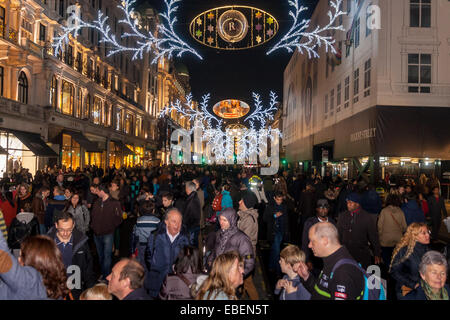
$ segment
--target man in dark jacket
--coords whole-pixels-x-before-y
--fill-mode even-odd
[[[61,253],[68,277],[68,282],[72,287],[70,288],[74,298],[78,299],[81,293],[85,290],[95,285],[96,280],[93,268],[93,261],[88,243],[88,237],[76,229],[74,229],[75,225],[74,218],[70,213],[63,211],[55,215],[55,226],[51,228],[47,235],[54,240]]]
[[[54,220],[53,218],[55,211],[63,211],[66,205],[67,201],[64,195],[64,189],[62,189],[58,186],[53,187],[53,199],[49,200],[47,206],[44,219],[46,230],[49,230],[54,224]]]
[[[224,253],[232,251],[237,251],[244,260],[244,277],[247,277],[254,268],[255,260],[252,243],[250,239],[243,231],[239,230],[237,224],[238,216],[236,212],[233,208],[226,208],[221,213],[219,220],[221,229],[216,232],[215,246],[212,252],[208,257],[208,264],[210,268],[215,258]]]
[[[109,190],[106,184],[102,184],[97,189],[99,198],[93,205],[91,213],[91,227],[94,233],[94,239],[99,257],[99,261],[101,266],[102,278],[105,279],[110,274],[112,257],[111,255],[113,246],[114,234],[115,229],[122,223],[122,210],[120,201],[116,200],[109,196]]]
[[[338,231],[335,226],[328,222],[314,224],[309,231],[309,246],[312,250],[315,256],[323,259],[323,268],[318,279],[308,272],[308,268],[305,263],[300,262],[297,270],[295,270],[302,279],[304,286],[311,294],[311,300],[356,300],[361,299],[364,291],[365,282],[363,274],[355,265],[347,263],[342,263],[343,259],[355,261],[345,247],[340,244],[338,237]]]
[[[263,219],[267,223],[268,237],[269,241],[271,244],[271,251],[269,261],[269,269],[273,271],[278,271],[281,275],[281,269],[279,263],[278,264],[282,241],[287,239],[288,231],[288,219],[287,208],[284,203],[284,195],[281,191],[277,191],[274,196],[273,200],[266,208]]]
[[[124,258],[116,263],[112,269],[111,274],[107,276],[108,284],[108,291],[120,300],[150,300],[152,299],[147,293],[143,286],[145,278],[145,272],[144,268],[140,263],[133,259]]]
[[[145,286],[152,298],[156,297],[159,293],[164,279],[168,273],[172,270],[172,266],[176,259],[181,249],[188,245],[189,245],[189,237],[182,229],[182,223],[183,219],[182,215],[178,209],[172,208],[167,211],[164,223],[161,223],[158,229],[149,236],[146,252],[146,258],[147,266],[149,271],[146,276],[145,282]]]
[[[314,211],[316,199],[314,189],[311,184],[307,184],[305,190],[301,193],[299,203],[299,209],[303,223],[309,218],[315,216],[315,209]]]
[[[329,210],[330,206],[326,199],[320,199],[317,201],[316,212],[316,216],[308,218],[305,222],[303,229],[302,240],[302,250],[305,254],[305,260],[309,270],[313,272],[318,277],[318,271],[322,270],[323,264],[322,260],[314,256],[309,246],[309,232],[312,226],[320,222],[329,222],[336,226],[336,222],[332,218],[328,217]]]
[[[434,187],[432,190],[433,195],[428,198],[429,213],[432,221],[432,239],[437,240],[442,220],[442,215],[447,218],[448,214],[445,205],[444,199],[439,193],[439,187]]]
[[[201,207],[200,201],[197,192],[197,188],[194,182],[190,181],[186,183],[185,189],[187,196],[187,198],[183,212],[183,219],[189,235],[190,242],[193,246],[198,247],[198,238],[200,229]]]
[[[368,243],[372,245],[374,252],[375,264],[379,264],[381,261],[381,248],[379,242],[377,227],[375,222],[371,215],[363,210],[360,205],[361,201],[361,196],[356,193],[352,193],[347,198],[347,205],[348,211],[340,214],[337,226],[339,233],[340,242],[346,247],[354,259],[365,269],[371,264],[371,255]]]

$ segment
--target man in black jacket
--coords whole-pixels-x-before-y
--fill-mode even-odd
[[[69,288],[71,291],[74,298],[78,299],[81,293],[85,290],[95,285],[96,279],[93,269],[93,261],[88,242],[88,237],[81,232],[74,228],[75,224],[73,217],[70,213],[63,211],[55,215],[55,226],[50,229],[47,235],[53,239],[61,253],[65,267],[67,272]]]
[[[344,212],[340,214],[337,226],[339,233],[340,242],[346,247],[354,259],[365,269],[371,264],[371,254],[368,243],[373,247],[375,264],[381,263],[381,248],[379,242],[378,232],[375,221],[371,215],[362,209],[360,205],[361,201],[361,196],[356,193],[351,193],[347,198],[347,205],[348,211]]]
[[[318,278],[309,273],[308,268],[305,263],[300,262],[294,269],[301,278],[305,287],[311,294],[311,300],[354,300],[361,299],[364,291],[365,283],[363,273],[354,265],[347,263],[342,263],[343,259],[350,260],[354,260],[345,247],[340,244],[338,237],[338,231],[334,225],[328,222],[315,224],[309,231],[309,248],[311,248],[315,256],[323,259],[323,268]]]
[[[448,216],[447,211],[445,205],[444,199],[439,193],[439,187],[435,186],[432,190],[433,195],[428,198],[429,213],[431,218],[432,224],[432,238],[435,242],[437,240],[442,220],[442,214],[445,218]]]
[[[185,189],[187,196],[187,200],[183,212],[183,220],[187,229],[189,235],[189,239],[193,246],[198,247],[198,239],[200,228],[201,206],[200,201],[197,194],[195,182],[190,181],[186,183]]]

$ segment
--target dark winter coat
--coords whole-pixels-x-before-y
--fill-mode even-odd
[[[91,212],[91,227],[95,235],[105,235],[114,233],[116,227],[120,225],[122,221],[122,209],[119,201],[112,198],[113,197],[109,197],[105,202],[100,198],[94,203]]]
[[[402,205],[401,208],[404,213],[407,225],[409,226],[411,224],[415,222],[425,222],[426,220],[423,212],[416,201],[415,200],[411,200]]]
[[[124,296],[123,300],[151,300],[153,299],[149,296],[144,288],[138,288],[131,292],[125,297]]]
[[[424,291],[424,290],[420,284],[419,287],[418,287],[410,292],[405,296],[400,299],[401,300],[428,300]],[[446,292],[450,294],[450,286],[447,284],[445,284],[444,287],[444,288],[448,291]]]
[[[181,249],[189,245],[189,238],[183,229],[172,243],[167,233],[166,225],[165,223],[161,223],[158,229],[150,235],[147,245],[146,254],[146,260],[148,271],[145,281],[145,287],[149,292],[150,296],[155,297],[159,294],[163,281],[167,274],[171,271],[173,263],[174,263]]]
[[[231,208],[228,208],[222,211],[221,216],[224,216],[228,220],[230,227],[226,230],[218,230],[216,233],[215,246],[208,258],[208,263],[211,267],[215,258],[224,253],[232,251],[237,251],[244,260],[244,276],[246,276],[254,269],[255,261],[255,257],[253,251],[253,247],[250,238],[245,233],[238,229],[237,224],[238,216],[235,210]]]
[[[33,197],[32,197],[31,193],[27,193],[24,197],[17,197],[17,214],[21,212],[21,211],[23,208],[25,212],[25,204],[27,204],[27,203],[31,206],[33,201]]]
[[[62,196],[61,195],[61,200],[51,199],[48,200],[48,204],[46,209],[44,222],[47,229],[50,229],[54,224],[54,217],[55,211],[60,211],[62,212],[65,208],[67,201],[68,200],[62,200]]]
[[[310,191],[309,191],[304,190],[300,195],[299,208],[300,213],[303,220],[304,221],[310,217],[316,216],[315,215],[315,207],[316,197],[314,193]]]
[[[199,198],[196,191],[193,191],[187,198],[183,212],[183,221],[188,230],[190,230],[195,227],[198,227],[200,224],[201,210],[201,206]]]
[[[46,208],[44,201],[42,198],[42,194],[40,193],[36,193],[32,203],[32,210],[39,222],[39,224],[44,224],[45,220],[45,216]]]
[[[16,249],[20,249],[21,244],[24,240],[30,236],[34,236],[39,235],[39,223],[37,219],[33,213],[29,212],[21,212],[14,218],[9,228],[8,233],[8,245],[11,250]]]
[[[361,206],[365,211],[369,213],[378,215],[381,212],[382,208],[382,201],[380,197],[376,191],[374,190],[367,190],[362,196],[361,202]]]
[[[71,265],[79,267],[81,272],[81,289],[72,289],[71,291],[75,299],[78,299],[82,292],[87,289],[95,285],[96,281],[96,277],[93,268],[93,259],[90,250],[88,242],[88,237],[80,231],[76,229],[74,229],[72,234],[73,238],[72,263]],[[50,238],[55,239],[56,237],[56,228],[52,227],[47,234]],[[68,277],[73,274],[73,270],[72,273],[68,273]]]
[[[442,218],[442,214],[445,218],[446,217],[448,216],[443,197],[439,197],[439,201],[433,196],[432,196],[428,198],[429,212],[430,217],[434,220],[441,220]]]
[[[422,243],[417,242],[411,255],[404,261],[400,263],[400,262],[405,255],[407,251],[407,247],[406,246],[401,249],[395,257],[393,261],[391,271],[391,275],[396,281],[396,291],[400,292],[403,285],[409,288],[413,289],[420,279],[419,270],[419,265],[421,261],[422,257],[429,249],[428,245],[420,244]]]
[[[287,240],[288,236],[288,230],[289,232],[288,225],[289,221],[288,218],[288,214],[286,206],[283,202],[279,209],[273,199],[267,206],[264,212],[263,219],[267,226],[268,235],[270,236],[269,241],[272,242],[274,241],[275,235],[278,232],[283,234],[283,240]],[[283,214],[277,218],[273,216],[280,210]]]
[[[353,213],[353,218],[351,212],[347,211],[340,215],[337,226],[339,234],[340,242],[343,245],[347,248],[349,252],[356,261],[361,264],[363,268],[367,268],[371,263],[371,255],[368,242],[370,242],[374,250],[374,255],[380,257],[381,255],[381,248],[379,243],[378,232],[376,222],[371,215],[362,209],[359,209],[357,212]]]

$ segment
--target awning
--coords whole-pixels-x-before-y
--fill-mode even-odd
[[[112,141],[119,146],[120,150],[122,150],[125,156],[126,155],[135,155],[135,153],[125,145],[122,141],[118,140],[117,141],[113,140]]]
[[[0,155],[7,155],[8,154],[6,150],[0,146]]]
[[[52,157],[58,157],[58,154],[53,151],[41,138],[39,134],[33,133],[14,130],[7,130],[13,134],[24,144],[33,152],[35,156]]]
[[[88,152],[92,152],[99,153],[104,152],[99,147],[97,143],[93,142],[88,139],[80,132],[73,131],[69,130],[64,130],[63,133],[65,133],[69,135],[82,147]]]

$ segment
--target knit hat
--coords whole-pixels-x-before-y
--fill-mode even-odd
[[[361,196],[357,193],[354,192],[349,195],[348,195],[346,199],[347,201],[351,201],[356,203],[361,204]]]
[[[315,207],[319,208],[324,207],[328,208],[330,207],[328,201],[325,199],[319,199],[317,202],[317,206]]]
[[[253,208],[255,207],[258,202],[256,195],[255,195],[251,192],[244,192],[241,198],[248,209]]]

